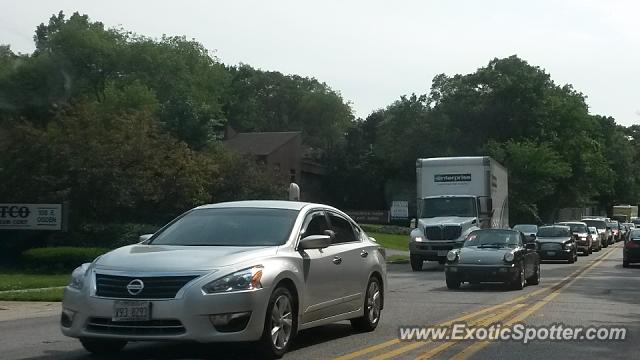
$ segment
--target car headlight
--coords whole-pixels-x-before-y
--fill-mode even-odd
[[[565,248],[566,249],[571,249],[573,245],[573,243],[566,243],[564,244]]]
[[[91,264],[89,263],[85,263],[73,270],[72,274],[71,275],[71,280],[69,284],[70,287],[77,289],[82,289],[84,282],[85,276]]]
[[[425,239],[421,236],[416,236],[414,239],[414,241],[419,242],[423,242],[424,240]]]
[[[447,260],[450,261],[455,261],[457,259],[458,255],[459,254],[455,251],[449,251],[447,254]]]
[[[244,269],[217,279],[203,286],[202,289],[206,294],[231,292],[237,291],[252,290],[262,288],[260,281],[263,273],[263,266],[259,265],[250,268]]]
[[[512,262],[514,259],[514,254],[511,252],[506,252],[504,256],[504,261],[507,262]]]

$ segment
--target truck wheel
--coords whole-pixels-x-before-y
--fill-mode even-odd
[[[623,261],[623,266],[624,268],[628,268],[629,266],[629,262],[627,261]]]
[[[462,283],[458,280],[447,276],[446,279],[446,284],[448,289],[459,289],[461,284]]]
[[[410,261],[411,267],[413,271],[421,271],[422,269],[423,264],[423,260],[420,258],[416,256],[412,255],[410,255]]]

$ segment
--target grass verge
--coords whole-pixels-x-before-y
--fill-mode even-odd
[[[376,241],[386,248],[391,249],[408,251],[409,236],[407,235],[386,234],[382,233],[371,232],[367,234],[371,237],[375,237]]]
[[[42,275],[38,274],[9,273],[0,273],[0,291],[30,289],[63,286],[68,284],[70,278],[69,274]]]
[[[4,292],[0,293],[0,300],[5,301],[62,301],[64,288],[55,288],[51,289],[32,290],[22,291],[12,291]]]

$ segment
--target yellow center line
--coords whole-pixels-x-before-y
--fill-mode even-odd
[[[513,299],[506,302],[489,307],[480,310],[457,318],[434,325],[432,327],[442,327],[451,325],[455,323],[465,321],[492,311],[511,304],[522,301],[528,298],[548,290],[548,288],[543,288]],[[374,352],[394,345],[403,342],[397,338],[376,345],[370,346],[348,354],[334,358],[334,360],[349,360]],[[421,344],[421,342],[417,342],[406,346],[413,346],[413,348],[419,347],[414,344]]]
[[[561,293],[561,291],[565,289],[579,279],[576,277],[560,288],[554,291],[541,300],[536,303],[521,314],[508,321],[505,325],[510,326],[520,323],[537,311],[542,307],[550,302]],[[455,360],[464,360],[468,359],[473,355],[487,346],[492,342],[484,340],[473,344],[462,350],[450,359]],[[601,263],[615,251],[611,249],[598,260],[584,269],[583,274],[589,271],[593,268]]]
[[[431,326],[434,327],[441,327],[448,326],[454,323],[461,322],[468,320],[492,311],[508,305],[523,301],[548,290],[554,291],[563,286],[564,283],[573,277],[577,275],[586,269],[587,268],[579,268],[553,285],[539,289],[507,301],[503,303],[491,306],[463,316]],[[402,342],[400,339],[396,338],[375,345],[369,346],[353,352],[334,358],[334,360],[350,360],[378,351],[392,346]],[[401,353],[412,350],[427,343],[423,341],[410,344],[393,351],[394,353],[401,349],[408,348],[408,350],[400,352]],[[602,259],[608,254],[603,254],[599,257]]]
[[[499,321],[507,317],[516,311],[525,306],[525,304],[516,304],[516,305],[488,315],[470,323],[471,326],[485,326]],[[417,342],[380,355],[370,359],[371,360],[385,360],[424,346],[433,341],[425,341],[421,342]],[[449,340],[433,349],[428,352],[427,355],[431,353],[436,354],[462,341],[462,339],[455,339],[453,340]]]

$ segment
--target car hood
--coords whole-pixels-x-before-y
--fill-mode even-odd
[[[459,225],[472,222],[476,217],[466,217],[448,216],[445,217],[423,218],[419,219],[419,224],[424,228],[425,226],[442,225]]]
[[[536,240],[541,243],[552,243],[550,242],[557,243],[563,243],[571,240],[571,237],[538,237]]]
[[[95,265],[99,269],[157,271],[203,271],[228,266],[247,261],[275,255],[278,247],[273,246],[263,247],[195,246],[142,245],[137,244],[119,248],[105,254],[98,258]]]
[[[511,248],[487,248],[466,247],[459,249],[459,258],[458,263],[461,264],[485,265],[492,264],[504,264],[503,258],[506,253],[515,251]]]

